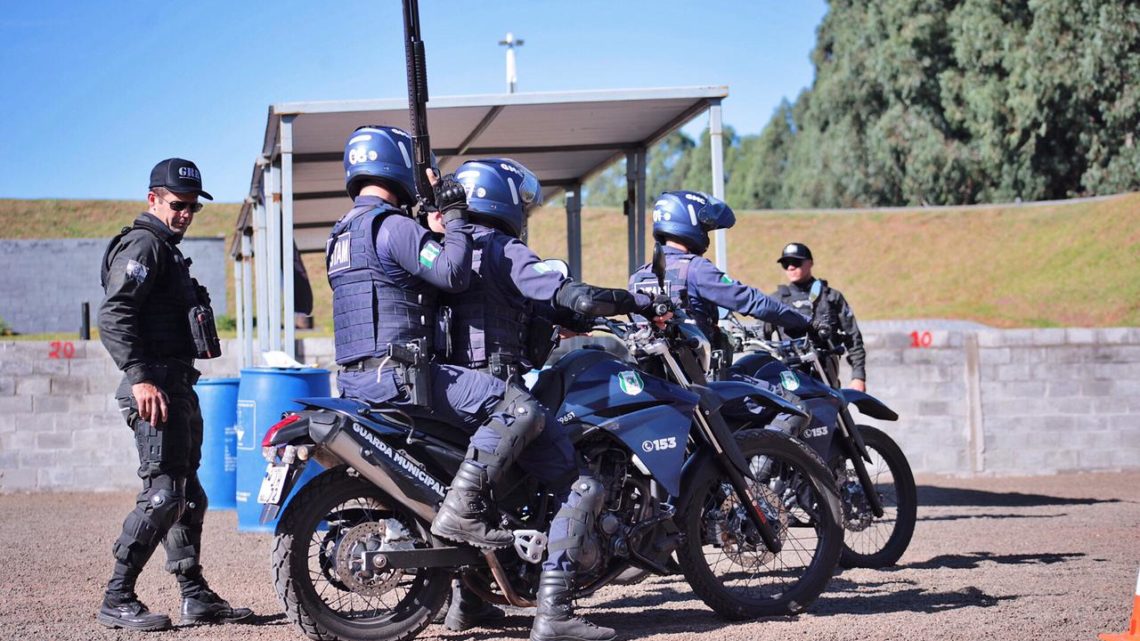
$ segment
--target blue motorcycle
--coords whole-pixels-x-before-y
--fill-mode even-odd
[[[899,416],[879,400],[863,392],[841,388],[837,365],[844,348],[839,341],[814,341],[809,338],[778,341],[765,340],[757,326],[746,326],[731,316],[725,319],[739,351],[747,352],[717,377],[735,379],[752,377],[786,389],[802,399],[812,418],[810,424],[797,436],[811,447],[824,459],[835,478],[843,506],[844,546],[839,563],[844,567],[880,568],[894,565],[909,546],[915,527],[917,507],[917,491],[909,463],[897,443],[884,432],[872,426],[856,424],[848,408],[853,404],[865,415],[882,420],[895,421]]]
[[[556,408],[556,427],[569,430],[579,455],[608,490],[587,545],[583,546],[576,584],[580,595],[590,594],[633,567],[664,576],[680,570],[703,601],[721,616],[732,620],[797,613],[816,599],[830,579],[842,545],[840,501],[829,473],[817,456],[794,439],[756,425],[733,433],[719,412],[723,403],[744,401],[776,411],[804,414],[797,406],[752,385],[733,382],[699,384],[711,353],[707,341],[687,324],[674,320],[664,328],[605,321],[601,327],[619,337],[628,349],[629,359],[588,347],[568,353],[540,375],[533,392],[547,407]],[[513,547],[488,552],[438,539],[430,533],[430,524],[467,447],[466,436],[449,426],[344,399],[298,400],[307,409],[288,415],[268,431],[263,446],[269,463],[260,498],[265,519],[275,517],[307,460],[318,460],[327,470],[306,484],[286,506],[276,530],[273,557],[275,587],[290,619],[312,639],[392,640],[413,638],[443,605],[453,575],[488,602],[533,607],[550,522],[559,506],[554,491],[516,469],[497,499],[502,523],[516,534]]]

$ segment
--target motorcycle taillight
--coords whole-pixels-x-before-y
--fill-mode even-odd
[[[262,444],[263,447],[270,447],[272,439],[279,430],[301,419],[301,417],[296,414],[290,414],[271,427],[266,433],[263,439]]]

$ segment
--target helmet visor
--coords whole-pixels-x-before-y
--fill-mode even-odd
[[[735,223],[735,216],[733,210],[723,201],[712,196],[704,195],[708,202],[701,210],[698,215],[698,221],[702,229],[708,231],[731,228]]]
[[[517,176],[509,176],[508,183],[515,192],[524,211],[541,205],[543,201],[540,182],[535,174],[518,162],[510,159],[503,159],[505,163],[512,165],[517,172]],[[518,184],[514,183],[516,178],[519,178]]]

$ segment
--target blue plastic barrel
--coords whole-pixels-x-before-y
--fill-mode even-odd
[[[237,401],[238,413],[236,499],[239,531],[274,531],[276,520],[261,526],[259,522],[262,506],[256,501],[267,463],[262,455],[261,442],[269,428],[278,422],[283,412],[302,409],[293,399],[309,397],[326,397],[330,395],[330,374],[326,369],[310,368],[291,369],[273,368],[249,368],[241,370]],[[311,460],[286,501],[285,505],[305,482],[318,474],[322,468]]]
[[[203,437],[200,466],[198,472],[199,479],[208,496],[208,510],[232,510],[236,508],[235,495],[237,460],[237,405],[239,378],[214,378],[199,380],[194,387],[199,399],[203,421]]]

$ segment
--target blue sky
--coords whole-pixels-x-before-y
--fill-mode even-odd
[[[180,156],[194,160],[202,170],[205,187],[221,202],[237,202],[247,193],[252,164],[260,150],[269,104],[289,101],[402,97],[407,94],[399,0],[320,2],[292,0],[171,2],[111,0],[95,2],[45,0],[9,4],[0,18],[0,128],[0,198],[58,198],[143,199],[150,168],[163,157]],[[809,56],[826,4],[821,0],[786,2],[771,0],[700,2],[673,0],[502,0],[469,4],[449,0],[420,0],[421,28],[427,50],[429,85],[432,96],[505,92],[504,49],[496,44],[509,30],[526,41],[518,51],[519,91],[548,91],[726,84],[731,94],[724,104],[724,120],[742,134],[759,133],[782,98],[793,99],[814,78]],[[703,116],[685,130],[696,135],[708,122]]]

